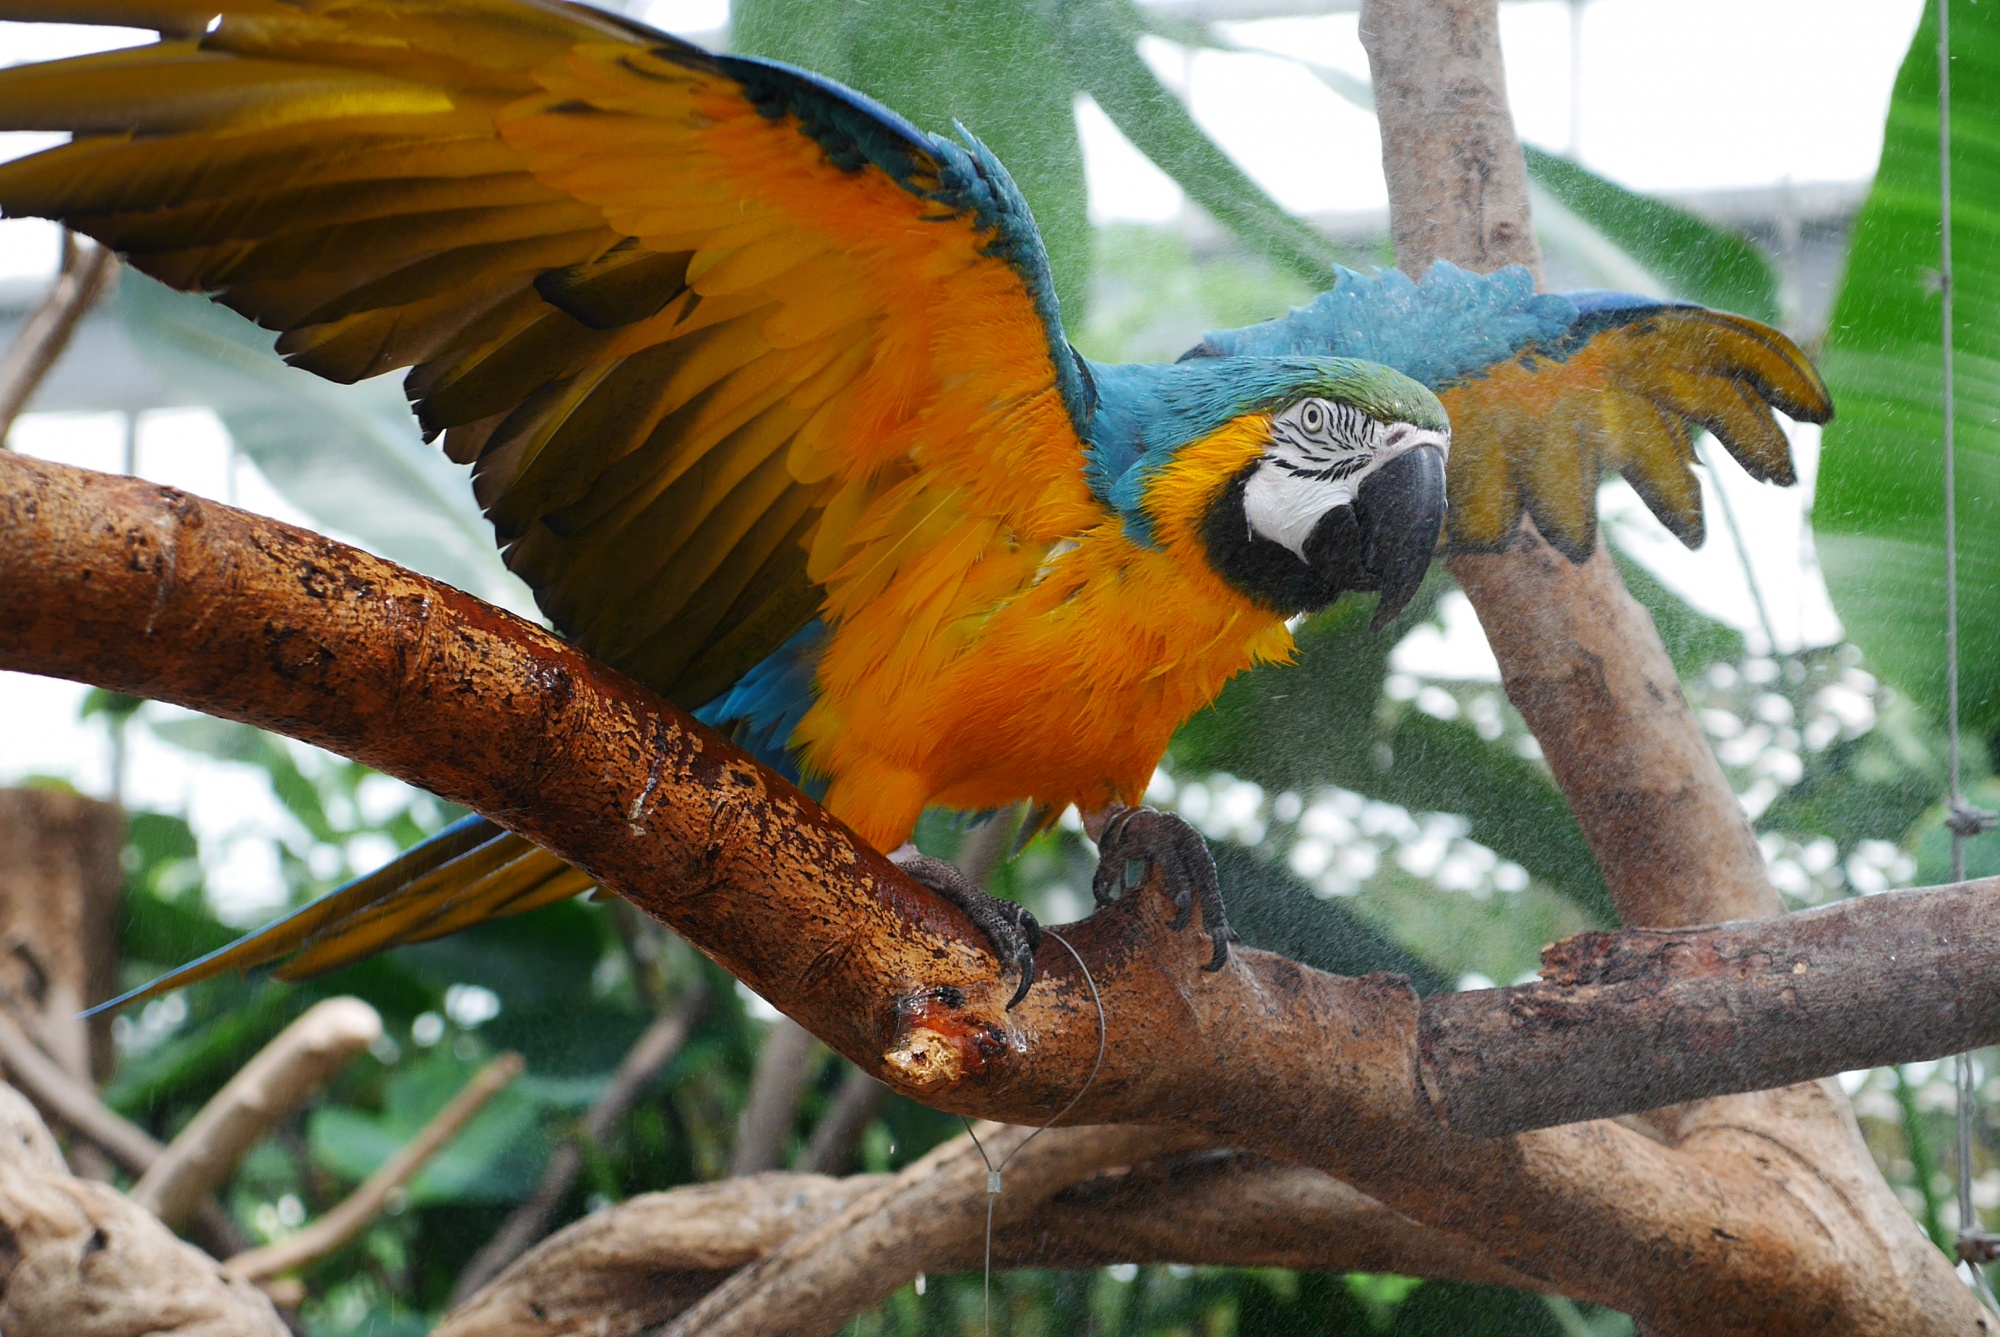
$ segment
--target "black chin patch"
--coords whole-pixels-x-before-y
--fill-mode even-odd
[[[1310,563],[1280,544],[1251,532],[1246,518],[1245,491],[1256,464],[1243,470],[1209,507],[1200,533],[1211,564],[1231,585],[1260,606],[1284,616],[1320,611],[1347,590],[1375,588],[1377,582],[1364,565],[1367,549],[1353,506],[1335,506],[1317,523],[1304,548]]]

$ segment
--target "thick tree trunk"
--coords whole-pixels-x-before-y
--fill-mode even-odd
[[[1581,566],[1564,560],[1525,525],[1519,540],[1503,555],[1458,555],[1450,567],[1476,608],[1501,668],[1506,693],[1531,726],[1587,837],[1621,917],[1629,925],[1675,926],[1779,914],[1783,906],[1765,874],[1751,830],[1689,709],[1650,617],[1628,596],[1602,544]],[[1496,0],[1364,0],[1360,24],[1376,87],[1398,265],[1413,274],[1444,258],[1483,272],[1520,262],[1540,276],[1540,255],[1530,222],[1525,165],[1507,108]],[[1819,1225],[1828,1235],[1826,1254],[1851,1260],[1828,1311],[1866,1312],[1882,1332],[1923,1333],[1988,1331],[1992,1322],[1891,1194],[1862,1143],[1843,1094],[1824,1081],[1762,1096],[1740,1096],[1664,1113],[1649,1121],[1667,1144],[1781,1184],[1802,1169],[1837,1191]],[[1811,1287],[1794,1286],[1774,1318],[1790,1326],[1816,1323]],[[1704,1333],[1726,1319],[1660,1312],[1648,1331]],[[1577,1089],[1575,1066],[1561,1065],[1551,1100],[1578,1110],[1599,1107]],[[1704,1036],[1698,1023],[1678,1040],[1683,1068],[1697,1064]],[[1633,1053],[1621,1076],[1642,1083],[1650,1056]],[[1520,1126],[1495,1109],[1488,1128]],[[1772,1148],[1781,1148],[1790,1164],[1772,1162]]]

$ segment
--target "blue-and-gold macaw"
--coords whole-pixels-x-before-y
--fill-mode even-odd
[[[1287,620],[1354,590],[1379,590],[1378,626],[1409,599],[1439,544],[1450,459],[1449,545],[1504,547],[1526,512],[1572,558],[1594,547],[1594,488],[1605,466],[1619,469],[1684,540],[1701,532],[1690,432],[1707,427],[1758,477],[1790,482],[1789,451],[1771,409],[1818,422],[1830,414],[1824,386],[1793,344],[1755,321],[1619,294],[1536,295],[1526,272],[1353,275],[1287,318],[1209,337],[1175,365],[1098,365],[1065,340],[1039,234],[1007,172],[975,139],[929,136],[862,95],[787,65],[709,53],[636,23],[558,0],[0,0],[0,18],[134,25],[162,32],[157,45],[0,71],[0,129],[71,131],[70,143],[0,166],[0,209],[60,219],[173,286],[202,291],[275,330],[290,361],[342,382],[403,368],[418,419],[463,464],[511,564],[557,629],[805,783],[865,840],[894,851],[926,807],[1076,806],[1101,818],[1099,892],[1109,895],[1131,859],[1160,863],[1187,919],[1198,900],[1219,967],[1230,939],[1207,853],[1190,828],[1136,806],[1175,728],[1243,668],[1292,654]],[[483,819],[471,818],[365,879],[152,987],[279,959],[294,977],[582,891],[588,878]],[[919,860],[909,866],[962,906],[1029,986],[1038,934],[1026,914]]]

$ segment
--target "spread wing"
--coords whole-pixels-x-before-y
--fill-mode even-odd
[[[978,143],[937,140],[849,90],[770,62],[715,56],[639,25],[553,0],[0,0],[0,18],[147,26],[166,34],[157,45],[0,72],[0,129],[72,131],[68,145],[0,166],[0,210],[60,219],[176,287],[205,291],[270,328],[290,361],[342,382],[409,367],[407,386],[422,424],[465,464],[506,553],[557,627],[588,651],[689,707],[715,696],[819,614],[837,620],[911,563],[1011,539],[1043,546],[1101,516],[1081,471],[1085,384],[1061,332],[1040,237],[1007,174]],[[589,880],[521,839],[475,819],[242,942],[129,996],[140,997],[297,952],[279,973],[294,977],[576,893]]]
[[[1691,547],[1703,541],[1700,487],[1693,470],[1695,430],[1709,430],[1754,478],[1788,485],[1795,481],[1788,444],[1773,410],[1800,421],[1825,422],[1833,410],[1820,375],[1791,340],[1756,321],[1691,305],[1615,293],[1536,294],[1527,271],[1517,267],[1481,276],[1441,263],[1419,284],[1394,271],[1370,278],[1342,271],[1337,287],[1289,316],[1240,330],[1211,334],[1189,355],[1331,353],[1386,362],[1436,389],[1453,425],[1448,542],[1457,551],[1496,551],[1510,543],[1525,510],[1548,541],[1576,561],[1588,557],[1596,542],[1596,489],[1606,469],[1621,472],[1666,526]]]
[[[958,525],[1052,540],[1098,513],[1084,483],[1078,431],[1085,390],[1059,325],[1042,245],[1017,190],[981,145],[937,140],[851,91],[774,63],[712,55],[640,25],[550,0],[0,0],[0,17],[144,25],[183,35],[125,51],[0,71],[0,128],[73,131],[69,145],[0,166],[0,209],[61,219],[174,286],[204,291],[276,331],[290,361],[345,382],[404,367],[419,420],[454,459],[473,465],[476,491],[507,553],[555,625],[588,651],[690,707],[720,692],[824,608],[836,616]]]

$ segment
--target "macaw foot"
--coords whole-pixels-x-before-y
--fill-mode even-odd
[[[1040,924],[1024,906],[984,892],[951,862],[900,850],[889,857],[905,872],[961,909],[987,939],[1003,966],[1011,964],[1019,970],[1019,986],[1006,1006],[1010,1010],[1026,997],[1036,974],[1035,955],[1041,940]]]
[[[1093,883],[1093,895],[1100,906],[1118,898],[1124,891],[1144,881],[1148,868],[1157,868],[1178,912],[1169,927],[1179,931],[1189,923],[1195,903],[1199,903],[1205,928],[1213,946],[1213,957],[1202,969],[1211,972],[1219,970],[1227,960],[1230,943],[1239,940],[1227,923],[1216,866],[1200,833],[1178,816],[1143,807],[1115,809],[1105,822],[1098,839],[1099,861]]]

